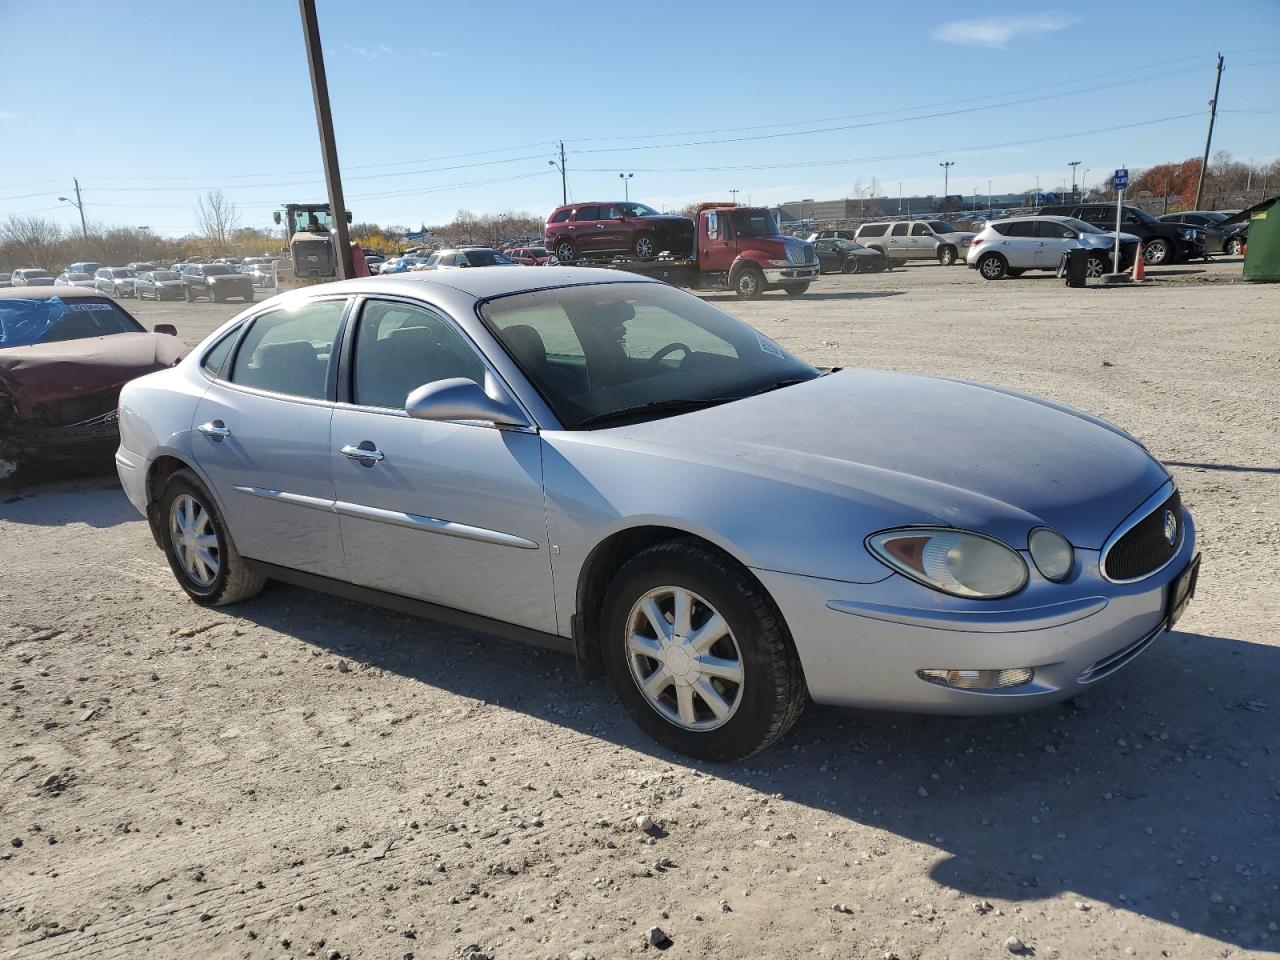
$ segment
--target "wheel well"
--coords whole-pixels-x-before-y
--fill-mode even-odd
[[[187,464],[179,459],[171,456],[160,456],[149,467],[146,480],[147,518],[158,547],[161,545],[160,536],[159,497],[168,478],[178,470],[187,468]]]
[[[1008,267],[1008,261],[1004,254],[997,251],[988,251],[983,253],[979,259],[979,263],[983,259],[990,257],[994,257],[998,259]]]
[[[657,544],[678,539],[692,540],[723,555],[733,563],[741,566],[740,562],[714,543],[680,529],[655,525],[648,525],[619,531],[604,540],[593,549],[584,562],[579,574],[576,595],[573,636],[580,673],[586,678],[597,676],[603,672],[598,643],[599,623],[607,590],[618,571],[630,560],[644,550]]]

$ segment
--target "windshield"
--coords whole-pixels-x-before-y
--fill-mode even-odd
[[[304,231],[313,232],[330,230],[332,226],[332,218],[327,210],[313,211],[306,211],[294,210],[293,215],[293,232]]]
[[[1101,234],[1106,232],[1084,221],[1074,218],[1063,218],[1061,222],[1065,225],[1078,232],[1082,233]]]
[[[658,216],[659,214],[652,208],[642,203],[634,202],[625,202],[620,204],[613,204],[624,216],[633,217]]]
[[[84,281],[92,279],[88,274],[77,272],[64,274],[64,277],[69,281]]]
[[[496,251],[484,249],[473,249],[465,252],[466,261],[472,266],[484,266],[510,264],[515,263],[511,259]]]
[[[1154,216],[1143,209],[1138,207],[1128,207],[1125,211],[1132,215],[1141,222],[1148,225],[1159,224],[1159,222]]]
[[[936,233],[950,233],[959,232],[957,227],[947,222],[941,221],[929,221],[928,226]]]
[[[156,271],[151,274],[153,280],[158,281],[171,281],[180,279],[177,273],[170,271]]]
[[[112,302],[102,300],[49,298],[0,300],[0,349],[130,332],[142,332],[143,328]]]
[[[29,279],[36,278],[43,278],[51,276],[47,271],[36,269],[27,269],[19,272],[25,277]]]
[[[731,212],[730,219],[736,236],[743,237],[763,237],[779,235],[779,229],[773,214],[766,210],[760,209],[753,210],[736,210]]]
[[[863,249],[861,245],[849,240],[843,239],[835,240],[834,246],[841,251],[852,251],[860,249]]]
[[[216,276],[233,274],[237,272],[230,266],[223,264],[210,264],[202,267],[202,273],[206,276]]]
[[[673,410],[644,410],[647,405],[694,407],[733,400],[783,384],[818,377],[818,372],[757,331],[709,303],[659,283],[622,282],[540,290],[497,298],[481,306],[482,317],[568,429],[615,417],[619,423],[668,414]]]
[[[133,275],[133,272],[125,268],[112,268],[110,271],[112,278],[127,278]]]

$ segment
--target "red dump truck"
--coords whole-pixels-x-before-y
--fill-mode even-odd
[[[819,275],[819,262],[813,246],[805,241],[782,235],[772,212],[762,207],[739,206],[733,203],[705,203],[698,206],[695,216],[693,249],[686,252],[667,252],[651,259],[615,258],[606,262],[590,264],[652,276],[676,286],[693,290],[732,290],[740,299],[755,299],[768,290],[782,289],[791,295],[802,295]],[[587,266],[591,261],[580,259],[574,262]]]

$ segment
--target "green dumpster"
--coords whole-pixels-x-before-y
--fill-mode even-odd
[[[1231,217],[1226,223],[1245,221],[1248,225],[1247,249],[1243,269],[1243,279],[1251,281],[1280,281],[1280,196],[1267,199]]]

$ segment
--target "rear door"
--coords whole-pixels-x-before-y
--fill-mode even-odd
[[[910,223],[906,222],[900,222],[893,224],[885,240],[885,247],[887,255],[893,259],[909,259],[909,239]]]
[[[336,375],[336,349],[348,299],[340,297],[314,300],[292,310],[273,309],[254,318],[228,361],[196,407],[192,448],[196,463],[213,488],[240,553],[248,557],[328,577],[348,579],[334,502],[330,449],[330,431]]]
[[[492,374],[471,343],[444,313],[412,300],[365,299],[351,345],[349,403],[339,403],[334,415],[329,467],[335,478],[336,508],[353,582],[548,632],[557,631],[543,493],[541,439],[533,429],[504,429],[478,422],[435,422],[409,418],[404,410],[406,396],[422,384],[461,376],[481,384]]]
[[[998,251],[1004,255],[1009,266],[1015,269],[1026,269],[1037,268],[1041,265],[1040,256],[1040,242],[1036,236],[1036,222],[1031,220],[1022,220],[1009,223],[1004,226],[1002,239],[997,245]]]

